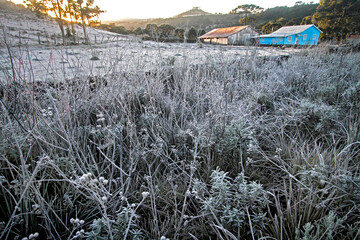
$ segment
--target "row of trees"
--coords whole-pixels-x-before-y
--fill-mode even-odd
[[[171,25],[167,24],[162,24],[158,26],[157,24],[148,24],[143,28],[129,29],[129,30],[122,26],[117,26],[114,24],[103,24],[98,27],[100,28],[109,31],[121,34],[126,34],[145,35],[144,38],[149,38],[153,40],[170,41],[179,41],[183,40],[192,42],[197,40],[197,36],[198,37],[205,34],[205,30],[201,29],[197,29],[193,27],[182,29],[184,28],[176,28]]]
[[[46,14],[55,17],[56,21],[59,26],[64,44],[65,44],[66,35],[65,30],[66,21],[70,21],[72,29],[71,30],[71,34],[74,38],[76,32],[74,26],[75,23],[81,23],[84,35],[85,41],[87,44],[89,40],[86,29],[86,25],[92,24],[96,22],[100,14],[104,12],[96,5],[94,5],[94,0],[25,0],[24,2],[28,8],[35,12],[39,16]],[[69,33],[66,34],[69,35]]]
[[[168,24],[163,24],[159,26],[155,24],[147,24],[144,30],[143,29],[143,34],[146,34],[150,36],[150,38],[154,39],[158,39],[167,40],[165,39],[173,40],[177,40],[182,39],[190,41],[196,41],[198,37],[204,34],[205,34],[205,30],[201,29],[196,29],[193,27],[182,29],[184,28],[176,28]]]

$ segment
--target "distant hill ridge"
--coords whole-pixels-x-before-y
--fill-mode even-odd
[[[243,25],[243,22],[239,23],[239,19],[245,17],[240,14],[214,14],[206,12],[195,6],[193,9],[179,14],[171,18],[136,19],[121,20],[108,22],[109,23],[113,23],[117,26],[122,26],[128,29],[145,28],[147,24],[155,24],[159,26],[163,24],[168,24],[179,29],[185,29],[191,27],[198,29],[202,29],[206,31],[209,31],[215,28],[219,28]],[[282,26],[300,25],[304,17],[311,16],[316,12],[316,9],[319,4],[304,4],[300,5],[296,5],[292,7],[285,7],[287,6],[270,8],[259,14],[250,15],[247,24],[261,31],[264,26],[270,22],[273,24],[269,27],[270,31],[273,27],[275,30]],[[279,27],[275,26],[275,24],[279,24]]]
[[[211,15],[211,14],[204,11],[198,7],[193,7],[192,9],[184,12],[173,17],[176,17],[174,18],[179,17],[187,17],[198,16]]]

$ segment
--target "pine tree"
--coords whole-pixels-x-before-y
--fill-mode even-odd
[[[240,23],[244,23],[244,25],[247,25],[248,23],[248,15],[251,14],[261,13],[264,9],[264,8],[258,6],[253,4],[243,4],[245,5],[240,5],[233,9],[230,13],[231,14],[245,14],[244,20],[239,20]]]

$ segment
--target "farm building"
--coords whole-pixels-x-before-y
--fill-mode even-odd
[[[311,25],[286,26],[285,26],[270,34],[262,35],[259,36],[260,39],[259,42],[262,45],[318,45],[319,36],[322,31],[314,25]]]
[[[352,35],[351,35],[347,38],[347,42],[350,43],[355,44],[359,44],[360,42],[360,34],[354,34]]]
[[[255,29],[248,25],[246,26],[237,26],[224,28],[220,28],[214,29],[207,33],[199,37],[199,39],[203,41],[205,43],[215,44],[232,45],[249,44],[260,35],[259,34]]]

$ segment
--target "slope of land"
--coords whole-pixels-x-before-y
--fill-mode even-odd
[[[305,17],[313,15],[316,11],[316,9],[320,4],[303,4],[301,5],[296,5],[292,7],[277,7],[268,9],[263,12],[259,14],[253,15],[248,19],[248,23],[258,29],[262,29],[264,25],[271,23],[275,24],[277,23],[282,25],[279,26],[296,25],[300,25]],[[245,19],[239,20],[241,21]]]
[[[178,17],[187,17],[196,16],[211,15],[211,14],[204,11],[198,7],[195,7],[190,10],[184,12],[175,16],[175,18]]]
[[[50,44],[54,45],[62,43],[62,40],[59,28],[55,20],[44,15],[42,18],[37,17],[35,14],[22,6],[16,5],[10,2],[2,2],[0,5],[0,19],[1,39],[4,40],[4,35],[6,36],[7,44],[13,45],[20,44],[34,45],[39,44]],[[88,27],[87,31],[90,41],[99,41],[99,42],[116,38],[122,37],[121,35]],[[85,42],[83,30],[81,26],[75,24],[74,26],[76,33],[75,40],[76,38],[76,43],[81,43]],[[67,41],[70,42],[73,40],[72,36],[68,36]],[[71,28],[70,24],[68,24],[67,28]],[[4,44],[1,40],[0,44]]]

